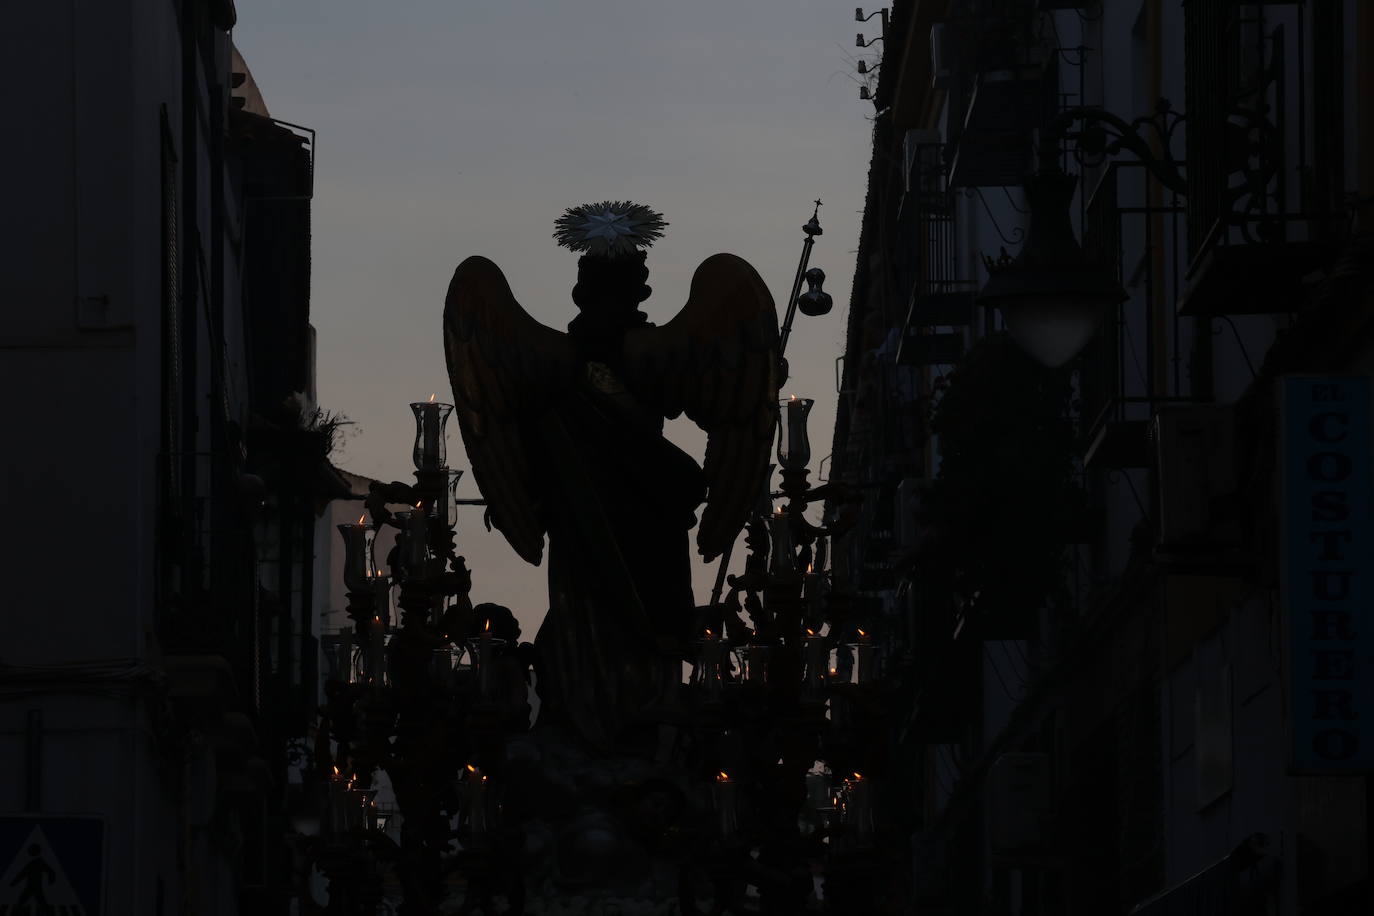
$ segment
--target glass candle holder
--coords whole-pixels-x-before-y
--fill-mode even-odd
[[[703,637],[697,641],[698,645],[697,663],[692,673],[692,683],[700,687],[708,701],[719,700],[728,666],[729,643],[725,638],[718,636],[708,629]]]
[[[391,582],[389,577],[378,572],[370,582],[374,598],[374,614],[380,617],[384,627],[389,627],[391,622],[390,610]]]
[[[494,664],[497,650],[505,645],[505,641],[491,636],[488,621],[486,629],[477,637],[469,639],[466,643],[468,656],[475,671],[478,691],[480,698],[490,698],[494,685]]]
[[[813,399],[792,397],[779,401],[779,436],[777,453],[780,465],[785,469],[794,470],[806,468],[811,457],[807,429],[807,417],[813,404]]]
[[[809,773],[806,777],[807,807],[818,813],[826,813],[835,811],[834,794],[829,775],[825,773]]]
[[[857,642],[850,645],[854,649],[855,665],[855,683],[868,685],[879,678],[879,648],[868,633],[860,628]]]
[[[413,460],[417,470],[438,470],[446,464],[446,447],[444,427],[453,408],[451,404],[435,402],[433,394],[428,402],[414,402],[410,405],[415,417],[416,425],[416,435],[413,450]]]
[[[453,652],[448,646],[431,650],[428,673],[430,681],[434,686],[447,688],[453,686],[455,670]]]
[[[356,683],[358,678],[354,661],[355,657],[354,635],[350,629],[334,633],[324,634],[321,638],[321,648],[324,655],[328,678],[348,684]]]
[[[364,517],[360,517],[357,523],[345,523],[337,526],[345,545],[343,577],[346,586],[350,592],[361,592],[369,588],[369,582],[377,575],[373,554],[373,545],[376,531],[375,526],[364,524]]]
[[[364,793],[353,789],[353,782],[336,776],[329,783],[329,819],[331,835],[336,839],[343,839],[359,829],[363,823],[362,797]]]
[[[448,478],[439,509],[438,517],[445,526],[456,527],[457,517],[457,488],[464,474],[463,469],[449,469],[447,472]]]
[[[400,528],[397,541],[402,542],[401,558],[403,563],[406,577],[419,579],[426,575],[426,565],[428,558],[428,518],[422,504],[418,504],[415,508],[394,513]]]
[[[765,644],[751,643],[737,649],[741,667],[741,680],[749,684],[764,685],[767,681],[767,667],[772,647]]]
[[[828,638],[818,635],[808,629],[807,634],[803,639],[805,670],[805,684],[810,692],[819,692],[828,681],[830,666],[830,648]]]
[[[793,542],[791,517],[780,509],[768,516],[769,538],[769,574],[778,577],[789,577],[795,574],[797,570],[796,550]]]
[[[363,807],[366,824],[366,829],[371,832],[376,832],[382,829],[379,819],[378,809],[375,800],[376,790],[371,790],[364,793],[364,802]]]

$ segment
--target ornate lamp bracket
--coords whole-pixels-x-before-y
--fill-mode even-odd
[[[1073,155],[1083,165],[1096,165],[1124,150],[1133,154],[1164,186],[1178,194],[1187,195],[1187,182],[1171,152],[1173,135],[1186,116],[1172,108],[1168,99],[1160,98],[1152,114],[1128,121],[1104,109],[1093,106],[1077,106],[1061,112],[1040,128],[1038,149],[1038,166],[1041,171],[1057,169],[1061,140],[1073,140]],[[1069,130],[1075,124],[1082,125],[1077,131]]]

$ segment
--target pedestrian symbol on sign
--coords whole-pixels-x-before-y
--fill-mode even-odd
[[[0,877],[0,916],[88,916],[86,909],[65,874],[41,826],[34,826],[28,838]]]

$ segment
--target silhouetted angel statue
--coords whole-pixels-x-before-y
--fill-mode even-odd
[[[696,268],[686,306],[662,328],[651,324],[637,306],[650,296],[644,250],[666,226],[659,214],[629,202],[606,202],[569,209],[556,223],[559,244],[582,253],[572,297],[580,312],[563,334],[536,321],[518,305],[500,268],[482,256],[460,263],[448,289],[444,320],[446,356],[461,433],[475,479],[489,505],[490,519],[521,557],[538,566],[546,532],[549,539],[549,609],[538,635],[540,721],[565,725],[599,749],[640,747],[657,708],[668,704],[678,682],[694,611],[688,539],[698,506],[706,502],[697,538],[700,553],[709,561],[731,544],[757,500],[772,440],[778,383],[778,321],[772,298],[755,269],[734,254],[715,254]],[[685,413],[708,433],[704,468],[662,436],[663,420]]]

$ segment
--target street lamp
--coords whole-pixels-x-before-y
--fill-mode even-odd
[[[1161,98],[1153,115],[1128,122],[1102,109],[1084,105],[1064,110],[1041,128],[1038,149],[1038,170],[1026,178],[1024,187],[1029,213],[1026,241],[1014,259],[1003,249],[998,259],[984,258],[990,279],[978,296],[979,301],[998,308],[1012,337],[1031,356],[1046,367],[1058,368],[1076,356],[1091,339],[1107,310],[1127,299],[1109,252],[1085,253],[1073,233],[1069,211],[1077,179],[1059,168],[1059,142],[1076,121],[1086,125],[1074,136],[1081,152],[1093,156],[1130,150],[1163,185],[1178,193],[1186,193],[1186,184],[1169,154],[1169,140],[1182,117]],[[1138,130],[1143,126],[1153,128],[1165,155],[1157,155]]]
[[[1030,213],[1025,244],[1014,259],[1003,249],[999,259],[984,258],[990,278],[978,297],[981,302],[998,308],[1011,335],[1030,356],[1049,368],[1059,368],[1075,356],[1091,339],[1106,310],[1128,298],[1110,262],[1086,255],[1074,236],[1068,212],[1077,179],[1056,169],[1038,171],[1025,180],[1025,193]]]

